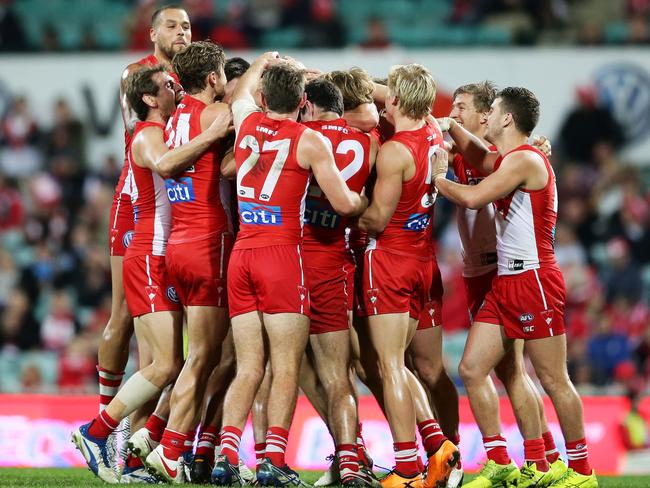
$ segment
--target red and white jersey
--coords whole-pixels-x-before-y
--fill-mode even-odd
[[[493,205],[487,205],[484,207],[476,210],[458,206],[457,211],[458,228],[461,241],[464,266],[463,277],[474,277],[486,274],[497,268],[495,217],[495,210]],[[461,154],[456,154],[453,160],[453,168],[456,182],[467,185],[478,185],[486,176],[466,161]]]
[[[131,201],[133,206],[135,227],[135,234],[125,254],[125,258],[140,255],[151,255],[164,256],[171,227],[171,209],[165,186],[165,181],[157,174],[146,168],[141,167],[133,162],[132,148],[129,147],[128,158],[130,175],[132,183]],[[164,125],[154,122],[137,122],[133,134],[134,139],[138,132],[147,127],[159,127],[163,138]]]
[[[554,250],[554,244],[558,205],[555,175],[547,157],[535,147],[525,144],[498,158],[494,165],[495,172],[506,155],[516,151],[531,151],[542,157],[548,172],[548,181],[544,188],[537,190],[516,189],[507,196],[493,203],[496,209],[497,252],[498,256],[498,275],[518,274],[528,270],[543,268],[557,268]]]
[[[312,178],[308,191],[305,210],[303,248],[305,253],[309,253],[309,267],[325,267],[337,264],[336,259],[346,260],[349,254],[346,248],[345,237],[345,229],[348,219],[337,214],[318,185],[316,180]],[[370,173],[370,163],[371,141],[370,136],[353,128],[344,119],[340,118],[334,120],[309,122],[304,125],[324,135],[333,152],[336,164],[349,189],[358,193],[363,189]]]
[[[125,158],[122,170],[117,184],[115,188],[115,197],[119,199],[121,194],[127,195],[131,195],[131,183],[129,173],[128,155],[133,135],[131,134],[125,129],[124,133],[125,147]],[[157,66],[159,63],[156,57],[152,54],[137,61],[135,64],[141,65],[147,67]]]
[[[223,149],[216,143],[193,164],[183,172],[164,181],[172,213],[172,226],[169,243],[180,243],[194,241],[232,230],[225,209],[226,202],[222,200],[220,164]],[[186,94],[173,115],[169,120],[165,131],[166,143],[170,149],[178,147],[201,134],[201,115],[207,104]]]
[[[403,144],[412,154],[415,165],[415,174],[410,180],[402,182],[402,192],[395,211],[388,225],[382,233],[370,237],[368,249],[384,249],[396,253],[430,260],[433,253],[433,240],[430,226],[430,222],[433,216],[433,207],[436,197],[435,188],[432,183],[432,159],[436,149],[442,145],[443,137],[438,127],[430,124],[425,124],[421,129],[397,132],[390,140]]]
[[[290,244],[298,245],[302,242],[305,199],[311,172],[299,166],[296,156],[297,147],[300,137],[307,128],[301,124],[289,119],[276,120],[269,118],[262,112],[249,110],[239,128],[236,140],[234,153],[237,171],[237,193],[240,224],[234,249],[241,249]],[[236,122],[241,105],[244,101],[233,103],[233,111]]]

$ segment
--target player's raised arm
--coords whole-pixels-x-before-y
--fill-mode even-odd
[[[235,131],[239,132],[239,128],[244,119],[253,112],[261,110],[257,105],[255,101],[255,93],[257,90],[262,76],[265,70],[273,60],[278,59],[278,52],[267,52],[256,59],[238,81],[232,96],[232,108]]]
[[[377,156],[376,169],[377,178],[372,195],[372,203],[359,219],[358,225],[360,229],[372,232],[382,232],[388,224],[394,213],[401,196],[405,161],[412,157],[408,151],[402,144],[394,142],[387,142],[380,148]]]
[[[126,94],[126,81],[131,74],[145,67],[143,64],[136,63],[132,63],[123,71],[120,83],[120,99],[121,113],[125,129],[130,134],[132,134],[136,123],[139,120],[137,115],[128,102]]]
[[[447,117],[440,120],[440,126],[443,131],[447,131],[452,138],[455,144],[456,150],[461,153],[468,162],[484,174],[490,174],[493,170],[494,164],[498,156],[498,153],[489,149],[481,139],[467,130],[451,118]]]
[[[366,208],[368,203],[366,198],[349,189],[336,166],[333,154],[321,135],[311,130],[305,130],[298,143],[297,154],[299,163],[308,162],[308,166],[301,164],[306,169],[311,169],[320,187],[327,197],[335,211],[342,216],[355,216],[361,214]]]

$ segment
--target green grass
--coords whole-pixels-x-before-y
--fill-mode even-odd
[[[15,468],[1,468],[0,473],[0,487],[60,487],[81,486],[86,487],[107,485],[92,475],[87,469],[57,469]],[[645,488],[650,487],[650,476],[621,476],[617,477],[599,477],[600,488]],[[306,471],[301,473],[303,480],[309,483],[315,482],[321,476],[319,472]]]

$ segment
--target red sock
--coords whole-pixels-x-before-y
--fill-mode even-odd
[[[546,459],[544,449],[544,442],[543,438],[537,438],[539,439],[524,440],[524,458],[527,463],[535,463],[537,470],[544,472],[548,471],[549,467],[548,462]]]
[[[103,410],[92,422],[88,430],[88,434],[96,438],[102,439],[106,439],[119,425],[119,421],[112,418]]]
[[[430,419],[417,424],[424,448],[429,457],[433,455],[447,439],[442,432],[438,423],[435,419]]]
[[[457,434],[450,439],[457,447],[460,445],[460,436],[461,435]]]
[[[363,438],[362,431],[362,424],[363,423],[359,422],[358,427],[356,443],[357,454],[359,461],[365,465],[365,466],[370,467],[371,465],[371,461],[368,457],[366,453],[366,447],[365,442]]]
[[[502,465],[507,465],[511,461],[507,451],[507,446],[506,439],[500,434],[495,436],[483,437],[483,443],[489,460],[492,460],[496,463]]]
[[[130,452],[127,456],[125,463],[127,467],[132,468],[136,468],[143,467],[143,464],[141,460],[136,456],[131,453]]]
[[[343,480],[359,471],[359,460],[356,448],[356,444],[340,444],[336,446],[336,453],[338,458],[340,475],[340,479]]]
[[[183,454],[188,453],[192,453],[193,451],[194,446],[194,442],[196,438],[196,429],[191,429],[193,430],[188,431],[186,435],[187,437],[185,441],[184,446]]]
[[[425,466],[420,456],[418,454],[417,459],[417,463],[418,471],[422,473],[425,471]]]
[[[156,442],[160,442],[163,436],[167,423],[167,419],[164,419],[153,413],[148,419],[144,427],[147,429],[152,440]]]
[[[215,448],[218,438],[218,431],[216,426],[209,425],[201,427],[195,455],[205,456],[209,461],[211,466],[214,458]]]
[[[183,453],[186,448],[185,444],[188,438],[187,434],[174,431],[166,428],[161,440],[161,444],[163,447],[163,455],[169,459],[177,460]]]
[[[558,459],[560,454],[556,447],[552,433],[549,431],[542,433],[542,437],[544,441],[545,449],[545,454],[546,458],[549,463],[554,463]]]
[[[288,442],[289,431],[280,427],[269,427],[266,436],[266,456],[275,467],[282,467],[286,465],[285,457],[285,453]]]
[[[568,466],[579,474],[586,475],[591,475],[592,471],[588,458],[588,449],[586,440],[583,438],[578,440],[570,442],[566,442],[566,449],[568,460]]]
[[[265,458],[266,444],[265,442],[261,443],[255,443],[254,448],[255,452],[256,466],[259,466]]]
[[[394,443],[395,469],[399,474],[405,477],[412,477],[420,472],[417,461],[420,459],[417,452],[417,446],[415,441],[411,441],[409,442],[398,442]]]
[[[124,371],[118,372],[114,372],[103,368],[97,365],[99,388],[99,402],[100,412],[105,409],[108,404],[113,400],[118,391],[124,375]]]
[[[236,466],[239,464],[239,455],[238,453],[241,440],[242,431],[236,427],[230,426],[224,426],[220,435],[220,440],[221,454],[226,456],[230,463]]]

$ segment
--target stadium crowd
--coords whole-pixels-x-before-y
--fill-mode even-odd
[[[96,392],[97,385],[95,368],[98,338],[110,314],[110,272],[106,248],[107,211],[121,162],[109,155],[101,162],[86,161],[84,124],[61,99],[52,108],[52,126],[38,126],[27,98],[17,96],[0,124],[0,366],[1,370],[0,391],[49,392],[55,391]],[[619,154],[624,144],[621,129],[608,113],[597,108],[593,94],[579,93],[579,107],[569,113],[560,134],[551,134],[554,165],[558,174],[560,206],[556,245],[557,258],[567,282],[568,297],[567,320],[570,374],[582,393],[615,393],[646,390],[650,376],[650,199],[647,171],[641,161],[625,161]],[[469,323],[462,291],[461,268],[453,205],[439,205],[436,232],[445,287],[444,316],[449,370],[459,387],[463,387],[456,372]],[[590,116],[600,122],[606,119],[612,128],[595,139],[592,132],[574,132]]]
[[[347,46],[382,48],[393,46],[416,47],[456,45],[647,45],[650,41],[650,3],[646,0],[533,0],[373,0],[184,0],[177,2],[196,14],[193,23],[196,39],[211,38],[229,49],[264,48],[339,48]],[[129,49],[138,51],[147,49],[149,40],[144,34],[155,5],[155,0],[3,0],[0,4],[0,51],[84,51]],[[103,11],[101,26],[92,13],[97,11]],[[67,22],[72,14],[75,20],[73,25]]]

